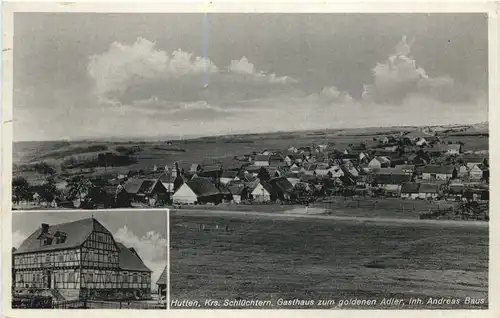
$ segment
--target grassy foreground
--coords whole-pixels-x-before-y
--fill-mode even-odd
[[[380,308],[405,309],[416,308],[429,309],[486,308],[488,293],[488,227],[446,227],[404,224],[355,223],[308,219],[297,220],[232,216],[221,216],[179,215],[173,212],[171,218],[171,300],[184,300],[195,301],[191,307],[228,308],[223,306],[224,300],[269,300],[270,304],[252,308],[360,308],[369,309]],[[339,300],[357,299],[362,300],[377,300],[375,305],[346,305],[339,307]],[[284,306],[280,300],[315,300],[315,305]],[[383,298],[404,299],[399,305],[381,304]],[[410,297],[422,299],[423,305],[408,305]],[[445,299],[439,304],[427,304],[429,297]],[[446,304],[447,299],[454,299],[455,304]],[[249,308],[244,306],[234,306],[230,308]],[[480,304],[471,304],[475,300]],[[321,306],[319,300],[325,301]]]

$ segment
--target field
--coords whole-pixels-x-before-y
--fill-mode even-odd
[[[129,170],[151,170],[155,165],[159,167],[170,166],[176,161],[190,163],[213,163],[214,159],[226,163],[231,162],[234,156],[258,152],[264,149],[287,149],[291,146],[297,147],[318,144],[334,143],[334,148],[343,150],[350,144],[356,144],[362,142],[373,142],[373,139],[385,134],[415,129],[415,127],[390,127],[386,128],[374,128],[289,132],[208,137],[185,140],[113,141],[108,140],[25,142],[14,143],[13,151],[14,175],[22,175],[30,181],[43,179],[43,175],[19,167],[23,165],[28,165],[43,161],[60,170],[61,163],[70,158],[95,158],[99,152],[115,152],[117,147],[140,148],[132,155],[137,162],[118,167],[96,168],[89,172],[78,169],[67,169],[63,172],[58,170],[58,174],[78,174],[95,175],[125,173]],[[488,150],[488,137],[483,135],[471,136],[445,136],[441,136],[444,142],[461,140],[465,142],[465,150]]]
[[[487,308],[488,286],[488,229],[484,227],[414,224],[398,224],[356,223],[344,221],[304,219],[260,218],[242,215],[230,216],[210,216],[188,215],[178,211],[171,214],[171,300],[183,300],[198,301],[198,306],[205,307],[205,299],[217,300],[221,305],[225,299],[236,300],[271,300],[271,308],[279,307],[278,299],[316,300],[315,308],[329,308],[337,306],[340,299],[375,299],[379,302],[374,308],[403,308],[399,307],[385,307],[380,303],[384,297],[403,298],[406,303],[405,308]],[[426,305],[428,297],[460,298],[460,305]],[[466,297],[485,300],[484,304],[477,306],[464,303]],[[411,307],[407,302],[410,297],[423,299],[424,304]],[[336,300],[336,305],[318,305],[317,300]]]

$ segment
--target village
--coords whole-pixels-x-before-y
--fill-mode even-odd
[[[455,202],[453,212],[463,218],[488,220],[489,184],[488,150],[464,151],[465,142],[447,142],[442,139],[448,133],[441,127],[431,127],[361,139],[345,147],[338,147],[333,143],[302,145],[291,145],[284,149],[265,149],[235,156],[229,160],[214,159],[212,163],[192,162],[180,160],[161,166],[156,165],[138,172],[130,171],[106,178],[91,178],[79,176],[57,181],[50,175],[41,186],[33,187],[25,180],[13,178],[13,197],[14,207],[22,202],[32,207],[62,208],[173,207],[206,207],[224,204],[232,209],[251,205],[258,211],[260,206],[279,205],[309,205],[340,197],[358,198],[358,208],[361,201],[376,198],[378,202],[397,198],[401,200],[435,202]],[[430,210],[420,218],[432,218],[434,212]]]

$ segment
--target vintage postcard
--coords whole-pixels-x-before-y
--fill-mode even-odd
[[[296,309],[315,309],[318,315],[423,315],[475,316],[494,317],[498,237],[491,229],[496,220],[491,210],[495,202],[494,111],[498,103],[498,22],[495,3],[422,4],[296,4],[208,3],[174,4],[8,3],[4,4],[2,144],[4,193],[2,197],[4,306],[9,317],[65,314],[59,310],[114,309],[148,315],[188,315],[187,309],[198,309],[197,314],[244,314],[251,308],[266,314],[302,314]]]

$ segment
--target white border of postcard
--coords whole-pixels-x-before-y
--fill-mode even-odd
[[[499,159],[498,148],[493,141],[498,137],[497,120],[496,116],[499,99],[499,34],[498,3],[479,1],[474,2],[454,1],[444,1],[431,3],[423,1],[413,2],[402,2],[390,1],[380,2],[369,0],[362,3],[345,1],[329,2],[295,2],[276,1],[265,4],[256,2],[241,2],[197,1],[189,0],[182,3],[177,2],[119,3],[115,1],[94,3],[85,1],[71,2],[31,2],[23,1],[3,3],[3,29],[2,100],[1,165],[2,185],[2,204],[1,208],[2,234],[2,266],[3,281],[2,314],[6,317],[19,318],[67,317],[68,313],[63,310],[19,310],[11,309],[10,300],[11,229],[12,223],[11,211],[12,141],[13,126],[12,97],[13,85],[12,81],[13,63],[13,12],[114,12],[118,13],[175,12],[286,12],[290,13],[311,12],[364,13],[457,12],[481,12],[488,13],[489,27],[489,112],[490,134],[490,165],[495,166]],[[251,310],[172,310],[167,315],[187,317],[231,317],[235,315],[252,318],[255,314],[288,317],[320,316],[363,317],[420,317],[424,315],[428,317],[500,317],[500,303],[494,300],[500,299],[500,275],[496,269],[500,269],[499,255],[500,251],[499,232],[490,229],[489,296],[489,310],[483,310],[412,310],[292,310],[255,311]],[[71,310],[70,314],[75,317],[123,317],[124,313],[128,315],[147,317],[164,317],[165,312],[154,310]],[[491,196],[490,209],[496,212],[498,192],[495,185],[500,182],[498,169],[493,168],[491,176]],[[495,213],[490,213],[491,223],[495,225],[500,222],[500,217]]]

